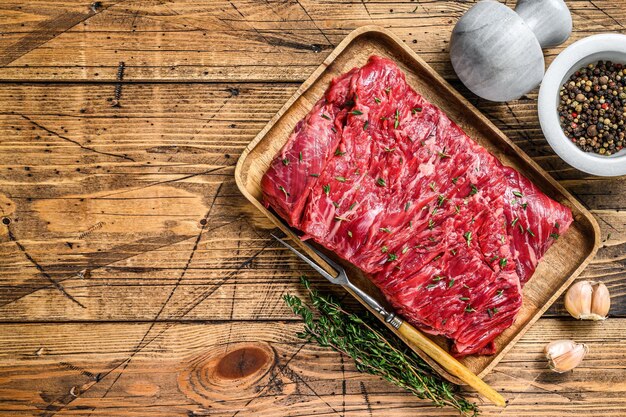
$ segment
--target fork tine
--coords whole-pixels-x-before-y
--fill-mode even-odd
[[[282,239],[272,234],[271,236],[298,256],[298,257],[304,261],[308,264],[325,278],[331,282],[331,283],[335,283],[335,278],[322,268],[318,264],[308,257],[300,252]],[[319,252],[312,248],[310,248],[317,253]],[[322,259],[326,260],[324,256],[322,254]]]
[[[306,243],[303,243],[306,245],[336,271],[340,273],[345,270],[344,269],[343,267],[332,260],[320,251],[311,246]]]

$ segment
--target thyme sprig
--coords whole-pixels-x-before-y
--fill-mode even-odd
[[[357,316],[345,310],[342,305],[330,296],[322,294],[311,288],[309,281],[302,275],[301,281],[308,293],[313,309],[304,303],[299,297],[287,294],[283,297],[287,305],[304,320],[304,331],[297,334],[302,339],[314,341],[324,347],[329,347],[352,358],[358,370],[382,377],[388,381],[410,392],[419,398],[430,400],[432,404],[441,407],[450,406],[467,416],[477,416],[479,411],[475,403],[471,403],[459,394],[454,385],[444,380],[438,375],[397,337],[368,312]]]

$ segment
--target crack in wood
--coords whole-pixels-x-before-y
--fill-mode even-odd
[[[346,387],[345,366],[344,357],[343,353],[340,353],[340,362],[342,378],[342,384],[341,382],[342,388],[342,417],[345,417],[346,409]]]
[[[68,362],[62,361],[63,362],[59,362],[59,365],[67,369],[77,372],[86,377],[92,380],[97,381],[101,378],[100,374],[95,374],[79,366],[72,364]]]
[[[159,181],[142,186],[113,192],[99,196],[94,197],[94,199],[101,199],[112,196],[145,189],[151,187],[171,183],[177,182],[192,178],[197,176],[206,175],[225,169],[231,166],[222,166],[197,173],[189,174],[175,179]]]
[[[330,47],[334,49],[335,46],[317,24],[315,20],[312,17],[307,10],[300,2],[300,0],[295,0],[296,2],[304,12],[318,31],[320,32],[327,42]]]
[[[129,161],[136,162],[133,158],[123,155],[99,151],[93,148],[86,146],[75,140],[68,137],[62,135],[46,127],[35,121],[26,115],[17,113],[20,116],[35,126],[61,139],[74,144],[85,150],[99,154],[119,158],[124,159]]]
[[[365,0],[360,0],[371,22],[374,23],[374,19],[372,17],[366,4]]]
[[[373,417],[373,413],[372,408],[370,401],[368,391],[367,393],[366,387],[363,381],[360,381],[360,387],[361,393],[364,399],[368,413],[370,417]]]
[[[198,234],[186,263],[183,268],[181,273],[174,286],[160,308],[152,322],[135,348],[132,356],[136,355],[136,354],[146,338],[150,333],[168,304],[184,278],[189,267],[194,257],[203,234],[208,224],[208,219],[212,212],[215,202],[219,196],[223,183],[220,183],[217,189],[213,199],[206,214],[203,218],[202,226],[200,231]],[[125,364],[124,364],[121,370],[110,385],[106,390],[102,397],[105,398],[121,377],[131,361],[130,360]]]
[[[25,36],[6,48],[0,56],[0,66],[6,66],[23,56],[61,35],[84,21],[110,7],[116,3],[114,3],[98,11],[89,8],[86,13],[72,12],[66,12],[52,19],[44,21],[39,24],[29,33]]]
[[[615,23],[620,26],[620,28],[624,29],[624,27],[621,22],[620,22],[612,16],[608,14],[605,10],[596,5],[594,1],[593,0],[589,0],[589,3],[597,10],[610,19]]]
[[[307,388],[314,396],[320,400],[330,409],[336,414],[341,417],[345,416],[345,408],[343,415],[338,411],[327,401],[298,373],[293,371],[289,366],[286,365],[280,369],[280,373],[281,373],[286,377],[290,379],[298,384],[301,384]],[[344,401],[344,409],[345,407],[345,399]]]
[[[175,319],[179,320],[183,318],[210,296],[224,283],[251,262],[268,247],[277,243],[271,241],[243,262],[234,271],[223,278],[221,282],[209,290],[202,294],[186,306],[186,309],[179,309],[178,312],[183,312]],[[174,321],[166,323],[163,329],[132,352],[129,356],[113,367],[105,372],[100,374],[100,378],[96,381],[85,385],[80,388],[81,395],[85,393],[98,383],[105,379],[109,375],[114,372],[119,368],[130,362],[133,358],[160,337],[168,330],[180,322]],[[76,399],[81,397],[64,396],[53,401],[47,406],[54,408],[51,412],[44,415],[41,417],[52,417]],[[62,405],[54,405],[53,402],[60,402]],[[155,322],[150,320],[150,325],[153,326]],[[92,407],[93,412],[97,407]],[[298,351],[303,347],[303,344]]]
[[[15,244],[25,257],[39,272],[44,278],[48,281],[65,297],[82,308],[86,309],[86,306],[84,305],[65,290],[65,288],[57,281],[35,260],[21,243],[17,239],[8,225],[7,226],[8,236],[10,241],[14,242]]]

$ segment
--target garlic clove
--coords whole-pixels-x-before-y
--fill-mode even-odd
[[[556,372],[561,373],[569,371],[573,369],[579,365],[588,351],[588,347],[584,344],[580,344],[570,340],[558,340],[550,343],[545,346],[544,350],[550,369]]]
[[[584,316],[591,314],[591,309],[593,289],[590,281],[579,281],[571,286],[566,293],[564,301],[565,307],[570,314],[575,318],[580,319]]]
[[[571,286],[566,293],[564,300],[565,307],[570,314],[575,318],[585,320],[602,320],[606,319],[610,308],[610,295],[607,287],[602,282],[588,281],[579,281]]]
[[[593,288],[593,293],[591,307],[591,312],[594,317],[589,317],[595,320],[604,320],[608,315],[610,308],[610,295],[608,289],[604,283],[600,282]]]

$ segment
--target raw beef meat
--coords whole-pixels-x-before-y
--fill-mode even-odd
[[[356,68],[336,79],[306,117],[297,124],[287,143],[273,161],[262,181],[265,202],[291,225],[364,271],[405,319],[426,332],[445,336],[454,341],[453,352],[458,355],[494,353],[493,339],[513,323],[522,303],[521,287],[532,275],[540,259],[556,238],[566,231],[572,221],[570,210],[549,198],[515,170],[505,166],[470,138],[438,108],[429,103],[406,83],[404,75],[392,61],[373,56],[363,68]]]

